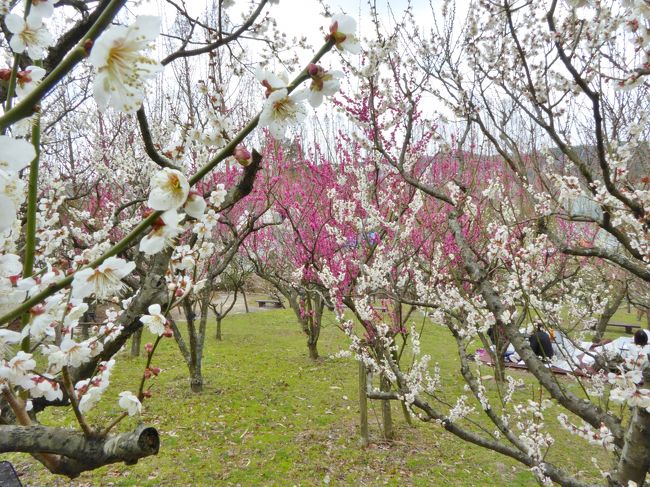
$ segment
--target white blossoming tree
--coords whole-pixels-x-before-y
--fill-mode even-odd
[[[132,16],[129,0],[108,0],[96,3],[40,1],[10,2],[11,11],[2,15],[9,66],[0,68],[2,111],[0,118],[0,340],[0,452],[25,452],[33,455],[53,473],[74,477],[82,472],[116,462],[134,463],[159,451],[158,431],[143,425],[130,432],[117,432],[122,418],[144,414],[149,381],[161,372],[153,363],[159,341],[173,334],[168,315],[195,286],[188,278],[169,292],[174,283],[172,255],[180,237],[191,230],[191,222],[217,218],[215,212],[233,206],[251,191],[261,160],[258,153],[246,154],[239,146],[262,124],[279,139],[306,115],[306,108],[293,92],[306,80],[330,80],[320,71],[298,70],[293,80],[268,93],[266,103],[258,103],[259,114],[238,116],[225,110],[218,130],[216,120],[198,120],[169,103],[181,90],[167,80],[165,66],[179,64],[214,67],[216,58],[239,65],[240,56],[227,57],[223,48],[240,40],[245,33],[261,30],[267,21],[268,0],[255,1],[242,21],[231,19],[221,1],[208,17],[208,25],[183,11],[178,16],[187,27],[164,46],[156,45],[160,32],[168,29],[157,16]],[[146,366],[139,384],[112,399],[123,412],[105,424],[93,424],[86,414],[105,396],[117,353],[127,340],[144,326],[158,339],[146,347]],[[213,191],[211,175],[233,156],[245,167],[220,195],[209,212],[204,198]],[[76,421],[77,429],[40,423],[40,413],[47,407],[68,407]],[[346,36],[335,21],[327,39],[310,64],[316,64],[335,44],[341,46]],[[191,160],[184,157],[185,142],[193,134],[201,156]],[[184,133],[175,138],[173,124],[150,123],[166,116],[176,117]],[[254,36],[276,51],[284,46],[280,38]],[[196,125],[210,122],[216,127],[212,138],[202,137]],[[158,83],[160,98],[147,95],[148,87]],[[322,93],[332,95],[335,86],[327,82]],[[156,115],[150,118],[145,107],[156,107]],[[168,146],[177,137],[181,145]],[[101,305],[105,311],[90,313]],[[240,65],[238,76],[245,77]]]
[[[447,2],[435,14],[436,29],[423,29],[408,10],[398,28],[383,36],[377,19],[377,38],[358,72],[363,100],[350,103],[349,112],[359,127],[357,139],[380,165],[376,175],[397,174],[421,195],[427,205],[438,205],[442,221],[421,228],[435,240],[430,253],[414,254],[407,266],[408,274],[395,281],[393,271],[404,262],[380,244],[361,272],[362,280],[351,293],[344,284],[340,265],[321,274],[334,294],[352,294],[352,307],[365,308],[372,294],[383,291],[402,301],[417,304],[436,323],[447,327],[457,345],[466,392],[450,399],[445,392],[445,381],[429,363],[436,351],[422,351],[418,332],[410,333],[414,358],[411,367],[401,366],[391,353],[400,351],[387,341],[389,326],[368,312],[359,318],[367,333],[363,335],[349,322],[353,353],[368,367],[390,377],[393,391],[366,390],[368,398],[406,401],[424,421],[434,421],[464,440],[513,458],[527,467],[545,484],[586,485],[588,481],[552,453],[558,428],[563,428],[578,441],[586,440],[609,458],[595,464],[593,478],[602,475],[609,486],[643,485],[650,466],[650,392],[647,387],[650,376],[647,348],[635,348],[618,363],[594,348],[588,338],[617,280],[648,282],[647,168],[648,50],[650,7],[646,1],[596,2],[498,2],[478,0],[461,13],[466,4]],[[518,380],[506,373],[494,381],[485,380],[485,369],[470,362],[470,347],[492,348],[488,330],[494,335],[498,356],[500,339],[510,344],[541,392],[531,397],[518,394]],[[574,381],[559,380],[553,368],[536,354],[529,337],[534,326],[555,330],[559,354]],[[368,214],[382,209],[365,196],[377,193],[371,178],[351,201],[339,201],[341,207],[360,205]],[[398,226],[406,239],[421,225],[418,221]],[[350,212],[343,216],[353,225],[360,217]],[[424,101],[431,95],[441,109],[436,110]],[[377,353],[377,343],[386,344],[388,352]],[[398,287],[409,278],[413,281],[405,291]],[[499,373],[501,357],[491,358]]]

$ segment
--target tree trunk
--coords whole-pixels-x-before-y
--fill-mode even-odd
[[[607,325],[612,317],[618,309],[622,302],[622,301],[626,294],[626,287],[623,285],[613,291],[603,313],[599,319],[596,327],[596,331],[594,337],[594,341],[601,341],[606,330]]]
[[[200,317],[198,329],[195,319],[196,317],[192,306],[187,300],[182,304],[187,318],[189,345],[190,360],[188,364],[190,375],[190,387],[193,392],[197,393],[202,392],[203,388],[202,367],[202,357],[209,302],[209,295],[204,295],[200,305]]]
[[[310,359],[314,360],[318,360],[319,358],[319,354],[317,348],[317,344],[316,342],[312,342],[311,338],[309,338],[307,343],[309,352],[309,355]]]
[[[131,344],[130,355],[132,357],[139,357],[140,353],[142,334],[142,328],[133,333],[131,340]]]
[[[203,391],[203,382],[201,366],[202,358],[198,358],[190,364],[189,368],[190,370],[190,386],[191,390],[195,393],[199,393]]]
[[[625,435],[625,443],[615,472],[610,481],[610,486],[622,487],[630,485],[630,482],[635,482],[635,485],[642,486],[644,485],[647,473],[650,468],[650,414],[641,407],[634,407],[631,420],[627,431]],[[644,384],[650,383],[650,364],[646,364],[643,371]]]
[[[243,288],[241,288],[241,292],[243,297],[246,313],[249,313],[249,306],[248,306],[246,294]]]
[[[360,420],[360,445],[365,448],[369,445],[368,418],[367,395],[366,396],[367,386],[367,378],[365,366],[363,362],[359,360],[359,398]]]
[[[394,436],[393,427],[391,407],[390,400],[382,400],[382,421],[383,425],[384,437],[387,440],[392,440]],[[389,392],[391,385],[390,381],[382,375],[380,381],[380,390],[383,392]]]
[[[222,319],[221,315],[217,315],[216,320],[217,320],[216,325],[216,340],[221,341],[222,341],[222,334],[221,327]]]
[[[500,343],[498,347],[495,347],[496,351],[495,357],[496,361],[495,366],[495,380],[500,383],[505,382],[506,378],[505,371],[505,352],[508,347],[508,343]]]
[[[402,410],[404,418],[407,424],[412,427],[413,425],[410,412],[409,411],[407,405],[405,401],[401,401]]]

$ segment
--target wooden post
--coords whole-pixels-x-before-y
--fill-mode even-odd
[[[382,417],[384,437],[387,440],[392,440],[394,436],[392,417],[391,406],[391,400],[382,400]],[[380,378],[380,390],[383,392],[389,392],[391,384],[389,380],[382,374]]]
[[[140,354],[141,343],[142,333],[142,328],[141,328],[132,334],[131,342],[130,357],[138,357]]]
[[[366,369],[364,363],[359,360],[359,397],[360,419],[360,445],[364,448],[369,445],[368,420],[368,416],[367,397],[366,393],[367,389],[367,384]]]

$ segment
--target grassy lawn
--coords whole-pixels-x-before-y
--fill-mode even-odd
[[[204,362],[205,390],[200,394],[190,393],[187,369],[172,339],[165,340],[154,364],[163,368],[163,373],[155,380],[154,397],[146,402],[142,420],[157,427],[161,435],[161,450],[158,456],[145,459],[135,466],[113,465],[83,475],[73,482],[53,477],[27,455],[8,455],[27,486],[58,485],[152,486],[229,485],[393,485],[480,486],[493,485],[526,486],[537,485],[532,475],[507,458],[458,440],[437,425],[414,422],[413,428],[407,425],[398,406],[392,405],[397,439],[390,444],[382,439],[379,426],[380,404],[371,401],[370,413],[372,444],[367,450],[358,448],[357,365],[352,359],[325,358],[315,364],[308,359],[305,341],[290,310],[278,310],[261,313],[234,315],[223,321],[224,342],[214,341],[214,327],[209,327]],[[430,325],[423,339],[423,348],[440,364],[444,385],[451,398],[463,390],[455,347],[447,329]],[[599,480],[589,460],[595,455],[606,466],[606,457],[582,440],[563,433],[552,423],[551,430],[557,433],[558,440],[548,457],[568,462],[572,472],[581,472],[582,480]],[[122,390],[135,391],[143,365],[143,359],[131,359],[124,355],[118,361],[110,388],[96,413],[90,418],[93,423],[103,425],[118,412],[117,395]],[[333,317],[329,314],[319,344],[320,355],[327,357],[346,347],[346,339],[333,324]],[[49,411],[41,416],[44,423],[71,424],[72,418],[61,411]],[[530,384],[517,393],[523,398],[539,393],[526,373],[513,372]],[[131,419],[122,426],[123,431],[136,423]],[[556,414],[549,414],[549,424]]]

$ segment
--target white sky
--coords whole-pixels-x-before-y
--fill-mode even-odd
[[[321,4],[318,0],[279,0],[279,4],[267,5],[266,10],[276,20],[279,30],[286,33],[288,38],[306,36],[308,40],[316,49],[322,45],[323,39],[321,28],[326,29],[329,25],[328,20],[322,15],[323,11]],[[359,36],[363,39],[364,34],[370,34],[371,24],[368,4],[368,0],[324,0],[334,14],[343,13],[350,15],[357,20]],[[408,0],[376,0],[377,9],[385,25],[391,25],[388,5],[398,16],[408,4]],[[420,25],[430,25],[431,17],[429,0],[412,0],[412,4]],[[210,0],[184,0],[190,15],[200,15],[205,9]],[[229,12],[233,19],[239,18],[242,14],[250,11],[250,1],[237,0]],[[155,0],[144,0],[138,9],[138,13],[152,13],[158,9]],[[442,0],[433,0],[433,4],[439,4]],[[173,12],[174,8],[167,6],[168,11]]]

